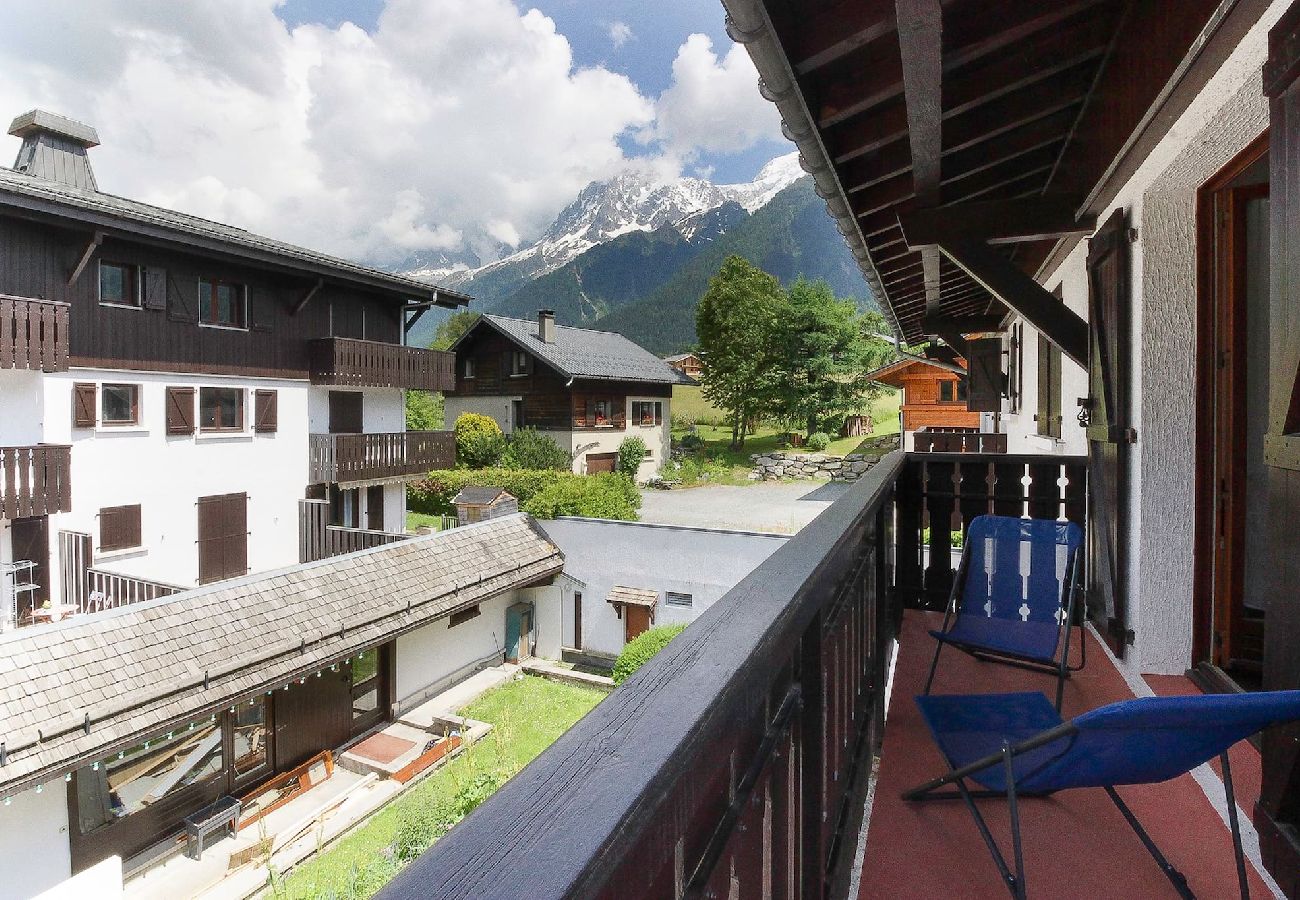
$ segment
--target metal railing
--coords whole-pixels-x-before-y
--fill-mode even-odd
[[[87,572],[87,594],[80,611],[87,613],[99,612],[178,593],[188,589],[184,587],[97,569],[91,567]]]
[[[917,452],[972,453],[995,454],[993,453],[1006,453],[1008,449],[1008,435],[1004,433],[981,432],[978,428],[944,427],[924,426],[916,430],[913,436],[913,448]]]
[[[68,341],[69,303],[0,294],[0,369],[26,369],[49,372],[68,371]]]
[[[434,431],[410,431],[389,433],[338,434],[313,434],[309,436],[309,481],[313,483],[345,483],[399,477],[423,475],[433,469],[452,468],[455,464],[455,440],[452,432]]]
[[[71,447],[67,445],[37,445],[24,447],[0,447],[0,518],[10,519],[40,516],[71,510],[71,488],[70,479]]]
[[[853,856],[853,819],[870,762],[882,739],[886,669],[904,602],[920,605],[953,577],[950,536],[981,512],[1074,518],[1083,516],[1082,459],[894,453],[875,465],[838,500],[697,619],[690,627],[399,876],[380,895],[385,898],[517,897],[520,872],[527,872],[529,897],[824,897],[840,889]],[[923,567],[922,538],[928,528],[930,546],[946,548]]]
[[[447,352],[358,339],[332,337],[312,340],[309,347],[310,381],[315,384],[367,387],[388,387],[437,391],[447,391],[455,388],[455,355]]]

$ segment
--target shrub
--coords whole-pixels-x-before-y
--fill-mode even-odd
[[[487,416],[474,413],[462,413],[456,420],[454,428],[458,463],[473,468],[482,468],[496,465],[505,449],[505,438],[500,428],[494,420]]]
[[[501,465],[506,468],[516,469],[549,470],[569,471],[572,465],[572,455],[566,451],[551,437],[530,428],[522,428],[514,431],[507,440],[505,451],[501,457]]]
[[[831,442],[831,438],[827,433],[818,431],[810,435],[805,443],[806,447],[815,452],[823,451],[828,447]]]
[[[545,488],[564,477],[579,477],[554,470],[527,470],[496,468],[476,469],[436,470],[430,472],[427,477],[408,486],[408,507],[410,511],[433,515],[453,515],[455,511],[452,500],[462,487],[471,485],[503,488],[523,504]]]
[[[704,439],[697,433],[691,432],[682,436],[678,443],[681,449],[688,452],[694,452],[703,449],[705,445]]]
[[[636,436],[631,436],[624,439],[619,445],[616,466],[617,471],[630,479],[635,480],[645,456],[647,447],[643,439]]]
[[[624,646],[615,663],[612,675],[615,684],[620,684],[663,649],[669,641],[685,629],[685,624],[675,624],[655,627],[644,632]]]
[[[600,473],[595,475],[561,478],[535,495],[522,506],[523,510],[538,519],[552,519],[561,516],[575,516],[634,521],[638,518],[636,511],[640,503],[639,493],[629,479],[617,473]]]

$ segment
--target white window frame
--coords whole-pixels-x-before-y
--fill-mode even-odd
[[[471,379],[475,378],[475,365],[473,357],[465,357],[463,366],[464,372],[462,377],[466,379]]]

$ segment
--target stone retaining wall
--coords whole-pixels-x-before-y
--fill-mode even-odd
[[[898,447],[898,436],[890,436],[870,442],[865,452],[841,456],[822,453],[804,453],[789,451],[750,455],[755,468],[747,477],[751,480],[776,480],[780,479],[853,481],[857,479],[885,454]]]

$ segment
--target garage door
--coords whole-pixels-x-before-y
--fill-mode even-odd
[[[602,472],[614,472],[617,453],[590,453],[585,456],[586,462],[586,473],[591,474]]]

